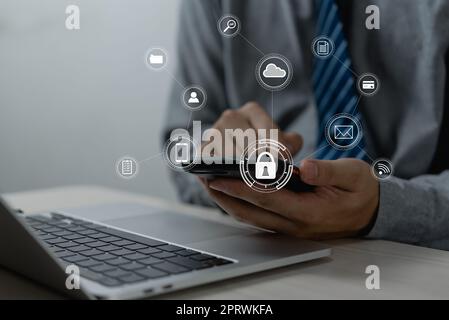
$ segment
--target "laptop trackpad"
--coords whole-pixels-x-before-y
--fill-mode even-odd
[[[226,225],[202,219],[169,212],[162,212],[149,215],[140,215],[127,218],[120,218],[107,220],[103,220],[104,223],[151,237],[155,237],[170,242],[175,242],[181,244],[186,244],[200,242],[212,239],[222,238],[237,235],[251,234],[256,232]]]

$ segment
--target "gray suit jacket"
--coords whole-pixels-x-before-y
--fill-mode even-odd
[[[449,250],[449,170],[449,164],[444,157],[447,144],[449,122],[443,112],[447,103],[446,91],[446,57],[449,39],[449,0],[356,0],[341,9],[348,17],[346,25],[354,70],[359,74],[370,72],[378,76],[381,83],[380,91],[376,96],[361,99],[359,107],[365,121],[364,126],[368,152],[372,158],[384,157],[392,160],[395,167],[395,177],[381,184],[380,205],[376,222],[368,237],[409,243]],[[213,124],[223,111],[229,108],[237,108],[249,101],[256,101],[267,107],[271,105],[271,94],[259,86],[254,76],[255,66],[264,53],[278,53],[287,57],[293,64],[294,76],[290,86],[274,95],[275,106],[274,117],[282,129],[296,131],[305,137],[305,146],[298,159],[314,151],[317,134],[317,119],[310,79],[313,59],[310,48],[314,33],[313,0],[182,0],[178,47],[178,64],[175,76],[178,82],[174,82],[169,102],[165,136],[174,128],[184,128],[192,114],[181,106],[182,85],[198,84],[206,90],[208,98],[207,107],[192,115],[192,120],[200,120],[205,124]],[[187,175],[173,173],[182,199],[187,202],[212,205],[194,178]],[[217,30],[217,20],[225,13],[231,13],[239,17],[242,23],[241,35],[231,39],[222,37]],[[379,5],[381,12],[381,30],[367,30],[365,26],[365,8],[371,4]]]

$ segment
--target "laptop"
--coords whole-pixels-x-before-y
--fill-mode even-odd
[[[132,203],[92,206],[28,215],[12,209],[0,197],[0,265],[72,297],[84,299],[132,299],[150,297],[182,289],[330,256],[331,250],[323,244],[307,241],[243,226],[212,221],[164,209]],[[79,271],[79,287],[74,286],[73,270]]]

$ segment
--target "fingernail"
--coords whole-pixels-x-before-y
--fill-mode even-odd
[[[303,179],[307,180],[312,181],[318,178],[318,167],[315,162],[310,161],[306,161],[302,163],[301,170],[302,168],[301,173],[303,177]]]

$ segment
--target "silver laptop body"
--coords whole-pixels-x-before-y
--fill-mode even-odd
[[[255,229],[211,221],[144,205],[129,203],[83,207],[60,211],[56,213],[84,220],[133,234],[161,241],[205,254],[232,261],[231,263],[201,270],[196,270],[114,287],[105,286],[97,282],[83,278],[81,271],[80,289],[69,290],[66,285],[68,275],[65,268],[67,264],[62,263],[44,241],[40,240],[31,227],[26,224],[22,214],[14,213],[0,197],[0,265],[76,298],[101,299],[128,299],[149,297],[182,289],[262,271],[325,257],[331,255],[331,250],[324,245]],[[49,216],[53,213],[43,213],[44,216]]]

